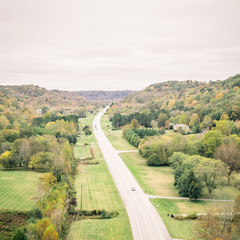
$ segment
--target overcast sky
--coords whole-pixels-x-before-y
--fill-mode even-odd
[[[230,76],[240,73],[240,22],[239,18],[240,0],[37,0],[0,0],[0,84],[5,85],[35,84],[50,89],[77,90],[86,90],[101,89],[105,90],[142,89],[152,83],[160,82],[168,80],[223,80]]]

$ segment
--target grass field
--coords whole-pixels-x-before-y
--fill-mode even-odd
[[[39,178],[42,173],[31,171],[24,171],[4,170],[0,170],[0,210],[15,210],[24,211],[31,210],[35,206],[37,193],[37,186]]]
[[[81,203],[81,183],[83,187],[82,198],[82,210],[92,210],[96,209],[100,210],[104,209],[107,211],[118,211],[119,215],[115,218],[102,220],[88,219],[75,222],[72,226],[70,232],[68,239],[71,240],[86,239],[117,239],[132,239],[132,235],[129,220],[125,209],[107,167],[100,150],[93,135],[89,136],[82,134],[80,141],[88,144],[84,149],[82,157],[86,158],[90,156],[89,151],[90,146],[94,149],[95,158],[88,161],[99,161],[99,164],[95,165],[88,165],[83,163],[78,165],[78,173],[75,182],[75,187],[77,191],[77,208],[80,209]],[[89,125],[94,116],[90,114],[87,119],[81,119],[80,126],[84,126],[86,122]],[[80,146],[78,143],[75,148],[75,154],[80,157]]]
[[[122,136],[122,131],[120,130],[112,130],[112,126],[110,121],[109,123],[108,117],[109,116],[105,115],[101,118],[101,125],[103,130],[111,143],[112,143],[113,147],[117,150],[136,150],[137,148],[128,143]]]

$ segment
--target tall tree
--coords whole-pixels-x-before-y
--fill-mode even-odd
[[[140,126],[140,125],[137,119],[132,119],[130,125],[131,128],[139,128]]]
[[[0,164],[5,168],[13,168],[17,166],[17,162],[15,158],[12,157],[12,153],[9,151],[7,151],[3,153],[0,157]]]
[[[196,199],[200,197],[202,193],[202,186],[199,179],[197,179],[192,169],[189,171],[185,171],[181,176],[178,181],[178,183],[177,187],[179,190],[179,194],[183,196],[188,197],[191,199]]]
[[[190,127],[196,127],[197,125],[198,123],[199,125],[200,119],[200,118],[198,114],[197,113],[193,113],[191,116],[189,124]]]
[[[213,157],[213,154],[216,148],[221,145],[223,141],[223,137],[221,132],[216,130],[217,131],[210,131],[206,133],[203,137],[201,141],[201,149],[202,155],[204,155],[206,157]]]
[[[32,156],[29,163],[29,167],[32,168],[42,168],[50,170],[52,167],[54,159],[54,157],[53,153],[47,152],[41,152]]]
[[[17,161],[20,167],[25,166],[27,166],[30,159],[30,145],[28,140],[26,139],[18,139],[16,140],[15,140],[12,146],[12,150],[11,150],[13,158],[15,158]]]
[[[230,177],[233,172],[239,172],[240,170],[240,147],[236,144],[234,140],[230,140],[229,142],[225,143],[224,143],[215,150],[214,155],[215,158],[218,159],[222,160],[224,162],[229,166],[228,181],[230,184]]]
[[[209,196],[210,200],[212,195],[213,190],[214,190],[221,185],[223,177],[228,175],[229,170],[225,163],[224,164],[221,160],[217,160],[208,158],[202,158],[200,162],[198,163],[196,168],[194,170],[196,177],[202,180],[208,189]]]
[[[158,126],[161,127],[165,127],[165,124],[166,120],[170,119],[169,118],[167,114],[161,113],[163,114],[159,114],[158,119]]]

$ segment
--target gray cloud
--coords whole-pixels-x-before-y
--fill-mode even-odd
[[[49,88],[72,90],[103,89],[141,89],[152,83],[168,80],[183,80],[187,79],[206,80],[224,79],[239,72],[240,60],[240,32],[238,16],[240,5],[240,0],[181,0],[171,0],[167,1],[159,0],[134,0],[130,1],[102,0],[72,0],[68,1],[60,0],[43,0],[39,1],[25,0],[20,1],[12,0],[0,0],[0,84],[27,84],[31,83]]]

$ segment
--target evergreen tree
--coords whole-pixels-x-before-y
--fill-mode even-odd
[[[190,171],[190,172],[187,179],[187,183],[189,184],[188,189],[188,197],[191,199],[196,199],[200,197],[201,197],[202,191],[202,184],[201,186],[200,182],[195,176],[193,171]]]

